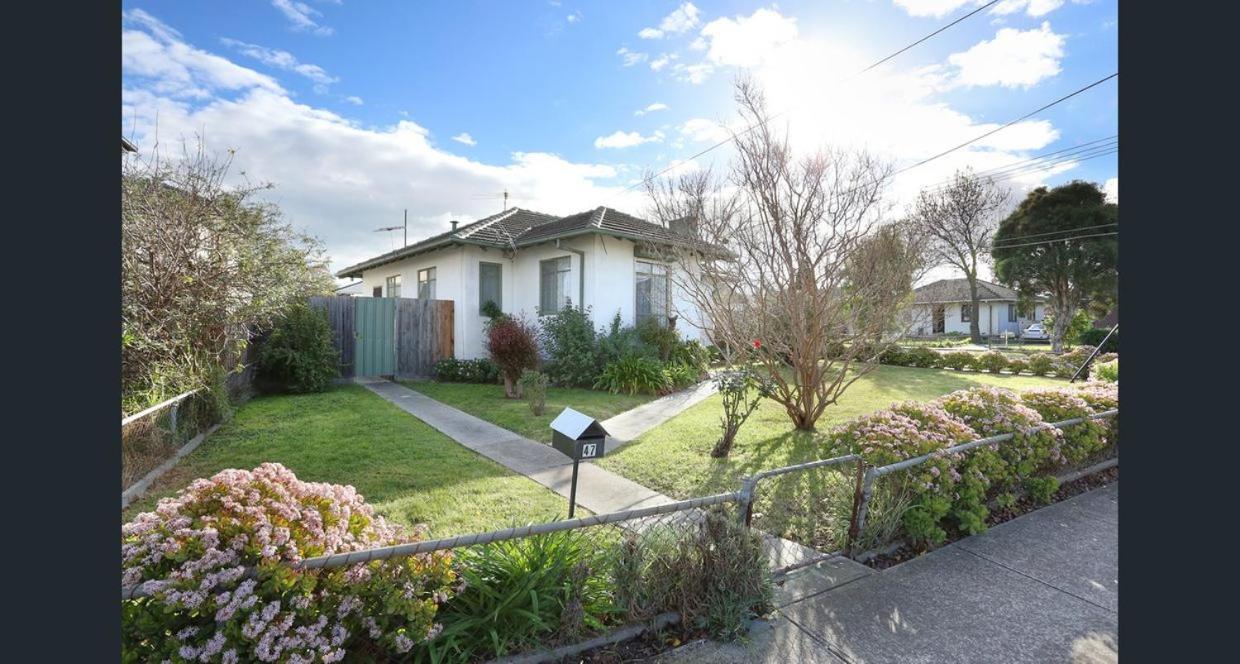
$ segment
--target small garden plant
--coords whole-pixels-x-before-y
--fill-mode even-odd
[[[323,392],[339,374],[339,355],[332,345],[332,331],[325,312],[299,302],[290,307],[261,345],[259,351],[259,365],[260,381],[271,389],[296,393]]]
[[[549,382],[547,374],[532,370],[526,369],[522,373],[519,383],[521,389],[533,415],[539,416],[543,415],[545,409],[547,389]]]
[[[758,406],[767,388],[764,382],[752,372],[743,369],[720,372],[715,378],[715,385],[722,399],[723,415],[720,420],[721,436],[711,451],[711,456],[717,458],[725,457],[730,453],[740,428]]]
[[[521,399],[520,377],[524,370],[537,368],[539,358],[539,352],[535,331],[523,318],[501,315],[491,319],[487,326],[486,349],[503,378],[506,398]]]

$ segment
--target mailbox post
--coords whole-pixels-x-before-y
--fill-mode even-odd
[[[553,431],[552,446],[573,460],[573,469],[570,492],[569,519],[574,517],[579,464],[581,460],[589,460],[603,457],[607,432],[597,420],[570,408],[566,408],[549,424]]]

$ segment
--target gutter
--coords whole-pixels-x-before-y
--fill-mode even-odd
[[[567,246],[562,246],[561,240],[557,238],[554,245],[558,248],[578,255],[580,259],[579,280],[579,295],[578,308],[584,308],[584,270],[586,253],[582,250],[575,249]]]

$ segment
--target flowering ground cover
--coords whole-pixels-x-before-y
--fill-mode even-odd
[[[197,478],[209,477],[226,468],[252,469],[265,462],[277,462],[292,470],[301,480],[351,485],[388,520],[403,525],[428,524],[430,538],[488,530],[531,521],[544,521],[566,514],[567,501],[547,489],[463,447],[360,386],[343,385],[318,394],[257,397],[239,408],[233,418],[157,482],[150,493],[122,513],[126,522],[140,512],[153,509],[158,498],[171,495]]]

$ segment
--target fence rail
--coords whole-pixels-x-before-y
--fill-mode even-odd
[[[122,418],[121,425],[123,427],[129,424],[170,406],[173,408],[172,415],[174,424],[176,419],[176,409],[182,401],[199,392],[203,388],[198,388],[183,393],[147,408],[132,415]]]
[[[751,528],[760,482],[779,477],[788,477],[816,470],[837,472],[846,464],[857,464],[854,476],[849,478],[848,532],[843,548],[822,552],[781,568],[778,572],[786,572],[842,555],[853,556],[853,548],[864,529],[873,498],[875,481],[880,477],[911,468],[938,457],[960,453],[983,446],[993,446],[1011,440],[1018,434],[1027,434],[1049,429],[1060,429],[1092,421],[1115,417],[1119,409],[1113,409],[1082,417],[1042,424],[1018,431],[975,440],[924,455],[881,466],[866,467],[861,455],[851,454],[789,466],[765,470],[743,478],[740,490],[623,511],[528,525],[498,530],[307,558],[292,566],[297,569],[329,569],[371,562],[611,524],[620,524],[683,512],[697,517],[701,508],[735,503],[739,508],[738,518]],[[130,586],[121,586],[121,600],[150,596],[166,584],[161,581],[148,581]],[[1080,471],[1090,473],[1119,464],[1116,458]],[[256,568],[246,569],[245,577],[256,575]]]

